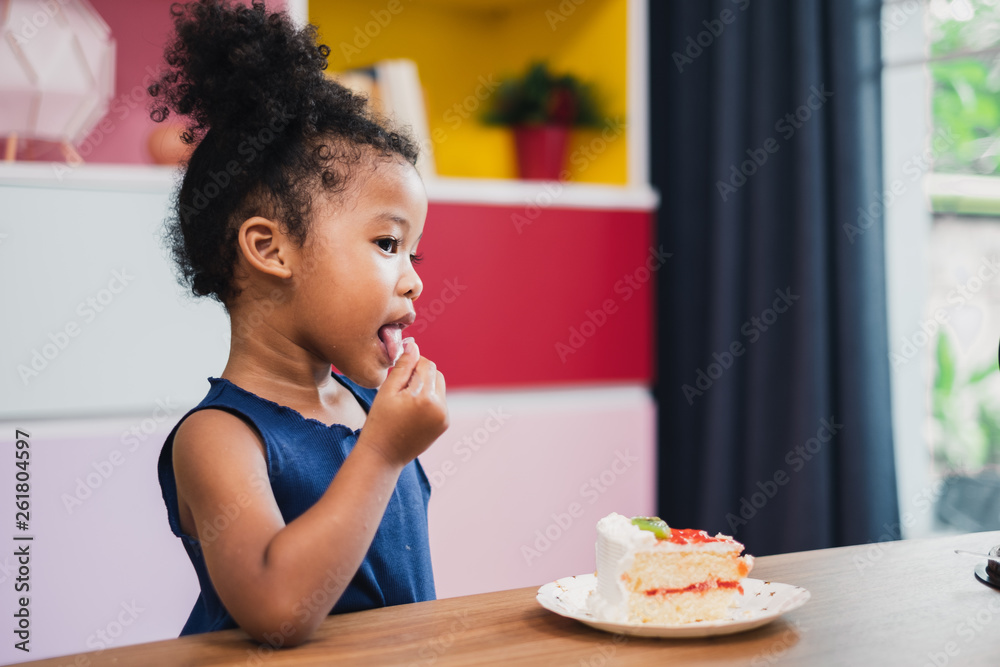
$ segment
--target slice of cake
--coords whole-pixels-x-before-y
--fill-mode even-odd
[[[598,619],[618,623],[637,622],[659,624],[673,624],[724,619],[743,593],[741,583],[753,566],[753,556],[740,556],[745,547],[731,537],[719,534],[713,537],[701,530],[672,529],[655,516],[630,519],[614,512],[597,523],[597,586],[588,600],[588,609]]]

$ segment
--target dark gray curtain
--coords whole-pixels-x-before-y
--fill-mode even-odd
[[[657,397],[659,408],[659,513],[672,525],[732,533],[758,555],[898,538],[899,534],[891,420],[882,215],[879,3],[874,0],[676,0],[650,3],[652,178],[662,197],[657,226],[658,239],[673,256],[657,277]]]

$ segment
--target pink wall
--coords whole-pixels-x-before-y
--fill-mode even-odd
[[[431,550],[437,594],[440,598],[545,584],[558,578],[595,571],[596,521],[613,511],[630,516],[655,514],[655,406],[650,396],[637,387],[603,387],[594,389],[479,392],[449,392],[450,428],[420,459],[433,487],[429,511]]]
[[[147,106],[149,99],[144,89],[152,79],[150,75],[162,62],[163,46],[172,25],[169,9],[171,0],[143,0],[139,2],[127,0],[91,0],[91,3],[109,25],[117,44],[115,95],[108,114],[77,148],[86,162],[109,163],[140,163],[149,164],[153,162],[146,149],[147,136],[156,125],[148,116]]]
[[[163,66],[163,50],[166,40],[172,29],[170,10],[171,0],[89,0],[108,24],[117,43],[115,95],[108,114],[78,147],[81,156],[87,163],[108,163],[153,164],[146,147],[148,135],[158,125],[149,118],[148,109],[149,98],[145,90],[159,67]],[[268,6],[283,7],[285,2],[267,2]]]

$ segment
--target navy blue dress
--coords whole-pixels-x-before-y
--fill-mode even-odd
[[[205,398],[182,418],[204,408],[221,409],[241,417],[255,426],[265,444],[268,479],[286,525],[317,503],[354,446],[360,433],[338,424],[330,426],[302,416],[297,411],[262,398],[221,378],[209,378],[211,387]],[[435,599],[426,517],[431,485],[417,460],[404,467],[371,546],[357,572],[345,574],[351,581],[331,613],[339,613]],[[180,636],[239,627],[220,600],[210,580],[199,541],[181,532],[176,485],[172,462],[172,446],[180,421],[167,436],[158,460],[158,475],[172,533],[180,537],[200,582],[201,591]],[[352,392],[367,413],[377,391],[361,387],[334,372],[332,376]],[[224,530],[229,515],[239,509],[235,499],[231,507],[221,508],[213,526],[205,526],[200,531],[205,539],[212,539],[212,530]],[[317,591],[312,600],[303,600],[303,608],[324,603],[324,593]],[[343,573],[330,572],[327,579],[332,590]]]

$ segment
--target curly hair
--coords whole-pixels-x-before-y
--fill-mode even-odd
[[[398,156],[415,165],[418,152],[416,143],[369,109],[366,97],[354,93],[323,75],[330,48],[316,43],[316,26],[296,27],[286,13],[268,13],[260,0],[248,7],[225,0],[201,0],[171,6],[176,32],[164,51],[168,70],[149,86],[151,119],[162,123],[172,112],[189,118],[183,142],[197,145],[190,156],[167,223],[166,237],[181,274],[178,278],[197,296],[211,296],[227,307],[240,292],[233,282],[238,253],[237,233],[244,220],[257,214],[280,222],[283,230],[299,244],[305,243],[315,192],[336,196],[348,189],[355,167],[379,157]]]

